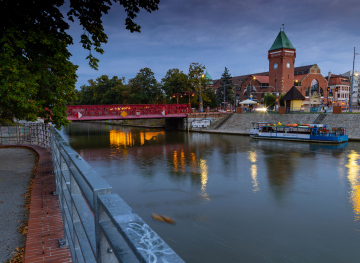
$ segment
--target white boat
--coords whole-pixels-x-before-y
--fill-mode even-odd
[[[270,122],[251,122],[250,135],[251,137],[257,139],[278,139],[283,140],[306,141],[316,142],[333,143],[340,143],[348,141],[348,137],[346,134],[346,128],[344,127],[329,128],[323,124],[310,124],[299,126],[296,124],[280,125],[276,125]]]

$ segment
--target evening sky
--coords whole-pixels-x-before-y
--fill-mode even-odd
[[[124,77],[127,81],[138,73],[141,68],[149,67],[159,82],[170,68],[178,68],[187,74],[190,63],[195,62],[203,64],[213,79],[219,79],[227,66],[232,76],[268,71],[267,53],[284,23],[285,31],[297,53],[295,67],[317,63],[325,77],[330,70],[333,74],[340,74],[352,69],[354,47],[360,48],[360,3],[354,0],[254,0],[250,1],[228,0],[161,0],[158,10],[151,13],[141,11],[135,21],[141,25],[141,33],[130,33],[124,26],[125,17],[121,7],[114,4],[108,15],[103,16],[104,27],[108,37],[108,43],[102,46],[106,52],[102,55],[93,53],[100,61],[98,71],[91,69],[85,59],[88,54],[79,43],[82,30],[76,23],[72,23],[69,32],[74,38],[74,45],[70,47],[71,60],[74,64],[79,65],[77,87],[86,84],[88,79],[95,79],[101,75]],[[360,68],[360,57],[356,57],[355,70]]]

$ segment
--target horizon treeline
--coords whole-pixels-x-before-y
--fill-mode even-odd
[[[82,85],[79,90],[75,90],[76,94],[76,99],[69,101],[69,105],[90,105],[113,104],[170,104],[177,103],[177,98],[180,105],[189,103],[189,97],[184,93],[193,94],[190,98],[191,107],[197,107],[199,99],[200,91],[203,101],[203,107],[215,108],[219,106],[219,100],[217,96],[211,88],[207,88],[207,81],[204,76],[205,72],[205,66],[198,63],[190,63],[188,75],[176,68],[168,70],[159,83],[150,68],[141,68],[134,78],[130,79],[126,82],[124,77],[120,78],[117,76],[110,77],[106,75],[102,75],[94,80],[92,79],[88,80],[88,85]]]

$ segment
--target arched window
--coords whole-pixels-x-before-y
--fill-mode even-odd
[[[311,94],[313,94],[315,92],[319,93],[319,85],[317,80],[315,79],[313,79],[311,83]]]
[[[307,87],[305,96],[308,97],[309,95],[309,87],[308,89]]]

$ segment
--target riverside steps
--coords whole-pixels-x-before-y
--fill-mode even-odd
[[[291,123],[310,123],[308,124],[317,123],[316,120],[321,120],[320,124],[325,124],[330,127],[346,127],[346,132],[350,140],[360,140],[360,114],[338,114],[328,113],[314,114],[316,113],[308,114],[279,114],[257,113],[238,114],[234,113],[230,118],[217,129],[216,128],[216,123],[205,129],[190,129],[193,131],[213,133],[240,134],[245,135],[249,135],[249,131],[251,122],[269,122],[286,124]]]

